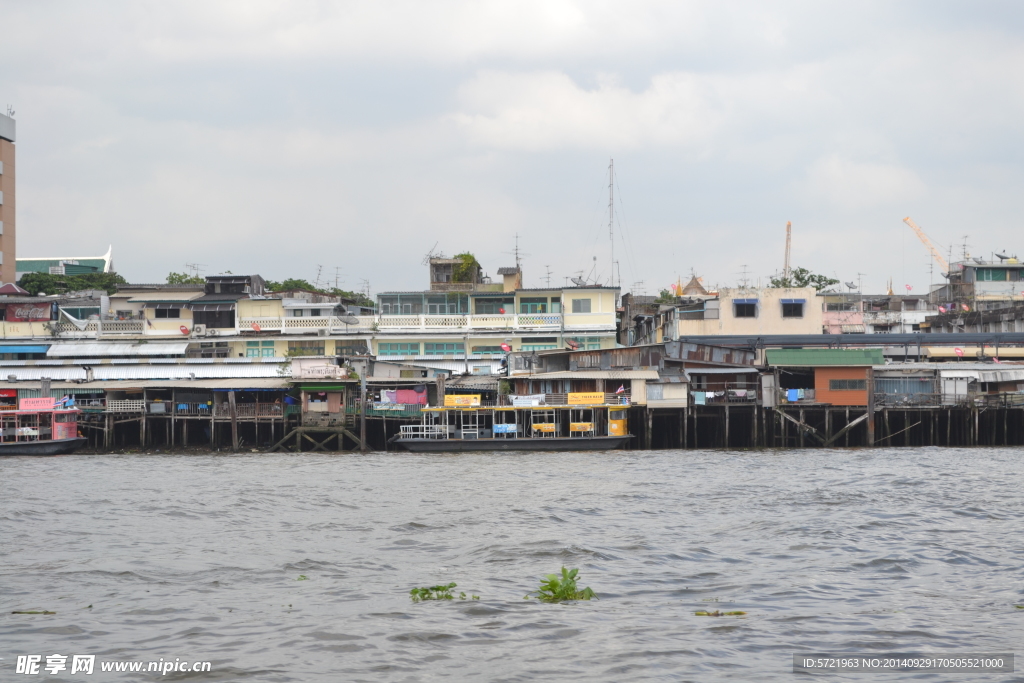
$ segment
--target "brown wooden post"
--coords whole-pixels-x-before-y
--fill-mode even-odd
[[[727,391],[726,394],[726,400],[724,412],[724,430],[723,439],[725,448],[729,447],[730,414]]]
[[[360,452],[367,452],[366,437],[366,410],[367,388],[365,373],[361,378],[360,387],[361,400],[360,403]],[[467,366],[468,364],[468,354],[467,357]]]
[[[233,390],[228,392],[228,399],[231,423],[232,443],[233,451],[238,453],[239,446],[236,400],[236,392]]]
[[[825,434],[826,440],[831,439],[832,433],[831,410],[830,408],[825,408]]]
[[[804,449],[805,446],[805,431],[802,426],[798,428],[799,440],[799,446]],[[805,410],[801,408],[798,413],[800,422],[806,424],[805,417]]]
[[[148,407],[146,399],[147,393],[145,389],[143,389],[143,413],[140,422],[140,446],[142,449],[146,449],[147,437],[147,421]]]
[[[867,367],[867,417],[866,421],[867,425],[867,447],[875,447],[875,401],[874,388],[873,367]]]
[[[756,403],[752,407],[752,447],[757,449],[758,445],[758,413]]]

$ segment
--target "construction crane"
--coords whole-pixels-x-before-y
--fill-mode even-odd
[[[949,264],[939,251],[923,231],[910,217],[905,217],[904,221],[914,232],[929,251],[934,259],[940,266],[944,275],[949,273]]]
[[[787,220],[786,229],[785,258],[784,259],[784,278],[788,285],[791,275],[791,265],[790,261],[791,247],[791,222]]]

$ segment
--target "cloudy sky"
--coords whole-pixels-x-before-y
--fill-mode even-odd
[[[113,245],[116,266],[130,281],[158,281],[189,263],[204,264],[204,272],[257,272],[269,279],[321,276],[353,290],[365,279],[373,291],[426,287],[425,253],[473,251],[491,274],[512,261],[518,233],[527,286],[561,283],[580,272],[607,281],[612,269],[607,212],[609,158],[615,159],[618,206],[615,253],[624,290],[655,292],[694,269],[708,284],[731,285],[767,277],[782,268],[785,222],[794,222],[793,263],[880,291],[891,276],[896,289],[927,290],[930,274],[928,254],[901,220],[909,214],[943,248],[980,255],[1003,249],[1023,255],[1021,151],[1024,135],[1024,5],[1013,2],[604,2],[600,0],[347,2],[176,1],[64,2],[0,0],[0,106],[14,105],[18,127],[18,249],[22,256],[94,255]]]

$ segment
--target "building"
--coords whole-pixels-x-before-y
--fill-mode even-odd
[[[826,404],[836,406],[868,406],[869,378],[872,366],[885,364],[882,349],[770,349],[766,351],[766,363],[774,370],[774,382],[765,382],[764,392],[766,405],[793,403],[814,404]],[[770,385],[778,389],[777,394],[769,390]],[[773,379],[768,375],[762,381]]]
[[[890,294],[873,296],[856,293],[823,293],[818,295],[822,302],[824,334],[859,334],[910,333],[922,331],[928,317],[936,312],[937,306],[930,302],[928,295],[896,295]]]
[[[16,127],[14,118],[0,114],[0,283],[16,283],[16,173],[15,150]]]
[[[20,258],[16,260],[16,276],[19,281],[23,275],[30,273],[40,273],[71,276],[98,273],[108,273],[113,272],[112,251],[111,245],[107,252],[101,256],[63,257],[44,257]]]
[[[761,336],[765,335],[822,334],[824,322],[822,307],[816,290],[812,287],[799,288],[723,288],[714,296],[695,295],[679,298],[677,303],[660,313],[659,327],[664,340],[702,336],[738,335]]]

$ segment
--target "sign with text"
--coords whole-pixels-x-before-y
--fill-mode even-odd
[[[480,406],[481,402],[481,395],[458,395],[446,394],[444,398],[445,400],[444,406]]]
[[[19,400],[19,410],[54,410],[55,400],[53,397],[43,397],[41,398],[23,398]]]
[[[570,432],[587,432],[594,431],[594,422],[581,422],[579,423],[570,423]]]
[[[532,426],[533,431],[537,432],[552,433],[556,432],[556,425],[553,423],[533,423]]]
[[[577,393],[568,393],[568,405],[584,405],[603,404],[605,401],[604,393],[600,392],[577,392]]]
[[[49,304],[38,305],[34,304],[8,304],[6,308],[5,320],[12,322],[40,322],[49,321],[51,308]]]

